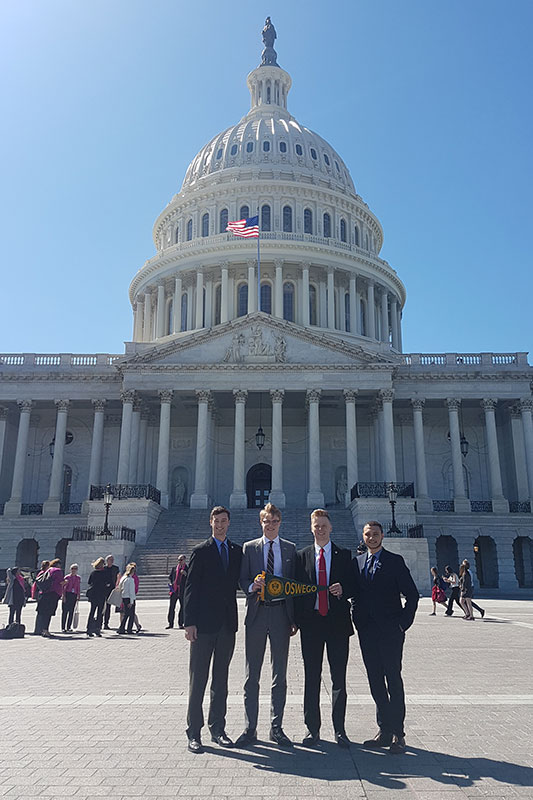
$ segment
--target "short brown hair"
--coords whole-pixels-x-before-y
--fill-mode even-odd
[[[209,521],[211,522],[215,516],[225,513],[227,514],[229,520],[230,518],[230,511],[225,507],[221,505],[219,505],[212,508],[210,514]]]
[[[371,521],[367,521],[363,526],[363,529],[369,526],[372,527],[378,527],[383,534],[383,528],[382,524],[378,521],[374,520],[369,520]]]
[[[281,521],[282,517],[281,511],[272,503],[268,502],[260,512],[259,517],[260,515],[260,521],[262,522],[265,516],[269,514],[277,518]]]
[[[324,509],[316,508],[318,509],[314,509],[311,513],[311,520],[312,518],[321,516],[326,518],[329,519],[329,513]]]

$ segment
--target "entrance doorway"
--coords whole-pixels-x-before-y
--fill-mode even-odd
[[[262,509],[268,502],[271,489],[271,466],[265,463],[260,463],[251,467],[247,474],[246,486],[247,496],[247,504],[249,508],[253,508]]]

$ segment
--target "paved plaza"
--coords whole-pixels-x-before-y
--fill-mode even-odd
[[[399,756],[365,750],[359,743],[375,733],[376,725],[356,636],[351,639],[347,732],[353,743],[348,752],[335,745],[329,715],[329,680],[323,680],[323,745],[315,752],[297,746],[285,752],[268,742],[269,717],[268,675],[265,666],[257,746],[247,750],[225,750],[211,744],[204,728],[205,754],[187,753],[185,731],[189,646],[180,630],[166,630],[166,602],[140,601],[138,611],[145,633],[125,638],[110,632],[101,639],[89,639],[81,632],[48,640],[30,636],[18,641],[0,641],[0,798],[128,798],[143,797],[282,798],[291,800],[321,797],[418,800],[440,800],[533,798],[533,751],[531,734],[533,711],[533,601],[493,599],[479,602],[488,610],[484,619],[468,624],[457,617],[429,616],[431,602],[424,598],[405,645],[404,670],[407,698],[407,754]],[[302,701],[303,672],[298,635],[291,643],[289,693],[283,729],[298,744],[303,736]],[[227,733],[235,739],[243,728],[244,639],[241,624],[231,672]],[[35,614],[33,604],[23,611],[23,620],[32,631]],[[7,623],[7,608],[0,605],[0,622]],[[55,616],[51,630],[57,633],[60,621]],[[81,617],[82,625],[89,605],[83,603]]]

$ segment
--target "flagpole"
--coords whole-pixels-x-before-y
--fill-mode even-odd
[[[260,232],[259,207],[257,207],[258,225],[257,250],[257,310],[260,311],[261,309],[261,295],[260,272]]]

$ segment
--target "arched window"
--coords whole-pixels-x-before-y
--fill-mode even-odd
[[[360,246],[360,238],[359,229],[357,225],[354,228],[354,242],[356,246]]]
[[[192,219],[189,219],[187,223],[186,232],[186,238],[187,242],[192,240],[192,236],[193,224]]]
[[[281,153],[286,153],[287,151],[287,146],[286,142],[282,141],[279,144],[279,149]]]
[[[181,300],[181,331],[187,331],[187,323],[188,301],[188,297],[187,293],[183,293]]]
[[[172,334],[173,330],[173,301],[171,298],[167,308],[167,325],[166,334],[168,335]]]
[[[269,86],[267,86],[266,99],[266,103],[269,104],[271,103],[271,87]]]
[[[225,232],[228,224],[228,210],[229,209],[225,208],[220,211],[219,220],[219,233]]]
[[[331,219],[330,214],[326,212],[323,216],[323,237],[327,238],[331,237]]]
[[[327,166],[330,166],[330,161],[328,155],[324,153],[324,160]]]
[[[271,209],[269,205],[263,205],[261,208],[261,231],[271,231]]]
[[[246,145],[246,152],[248,153],[252,153],[254,148],[254,144],[253,141],[249,141]]]
[[[315,149],[311,147],[310,152],[312,159],[316,161],[317,159],[317,153]]]
[[[219,160],[222,158],[223,150],[222,148],[219,148],[216,155],[216,159]]]
[[[202,216],[202,223],[201,227],[202,237],[207,237],[209,234],[209,215],[210,214],[206,213]]]
[[[235,144],[233,144],[231,148],[230,154],[231,156],[235,156],[236,155],[238,150],[238,146]]]
[[[266,140],[264,141],[263,142],[263,151],[265,152],[269,152],[270,150],[270,141]]]
[[[344,296],[344,307],[345,321],[344,319],[345,325],[345,331],[350,332],[350,297],[347,291]]]
[[[249,208],[247,205],[243,205],[242,207],[241,205],[239,219],[245,219],[249,218]]]
[[[238,308],[237,313],[237,317],[244,316],[248,313],[248,287],[247,283],[242,283],[238,288],[238,293],[237,301]]]
[[[302,156],[303,152],[302,146],[300,144],[296,144],[295,148],[296,152],[297,155]]]
[[[215,290],[215,297],[214,320],[214,324],[216,325],[220,324],[221,320],[221,285],[219,284]]]
[[[317,325],[317,294],[316,287],[310,284],[309,289],[309,320],[311,325]]]
[[[290,321],[294,321],[294,286],[291,282],[286,282],[283,286],[283,319]]]
[[[304,233],[311,234],[313,233],[313,214],[310,208],[306,208],[304,211]]]
[[[272,311],[272,291],[270,283],[261,283],[261,289],[260,296],[261,308],[260,310],[271,315]]]
[[[340,221],[340,238],[342,242],[346,242],[347,241],[346,232],[346,222],[343,218]]]
[[[179,226],[177,226],[175,232],[174,240],[176,244],[177,243],[179,242]]]
[[[283,207],[283,232],[292,232],[292,208],[287,205]]]

